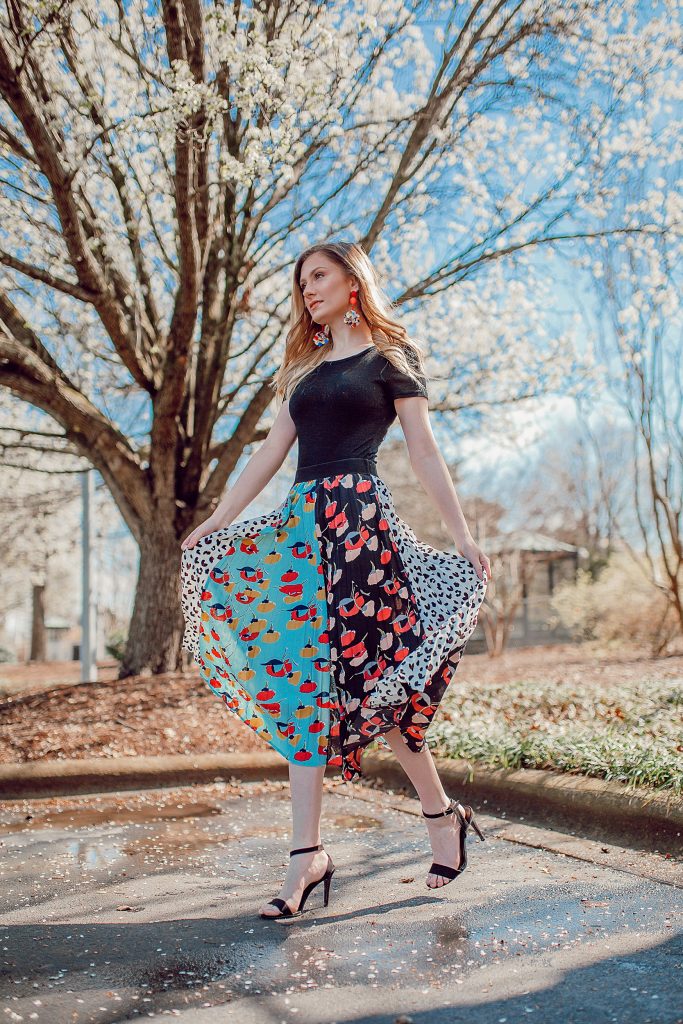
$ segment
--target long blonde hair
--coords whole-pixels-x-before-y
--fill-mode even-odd
[[[422,349],[408,336],[405,328],[391,316],[393,305],[379,284],[375,270],[368,256],[359,244],[351,242],[329,242],[312,245],[299,255],[293,270],[290,326],[286,339],[284,360],[270,383],[277,395],[286,401],[298,383],[325,359],[325,346],[317,347],[312,340],[320,325],[314,322],[306,306],[299,283],[301,268],[307,258],[318,251],[337,263],[350,275],[355,276],[359,283],[357,308],[370,326],[372,337],[377,349],[396,367],[414,379],[420,374],[426,378]]]

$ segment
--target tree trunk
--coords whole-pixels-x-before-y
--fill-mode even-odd
[[[33,584],[32,593],[32,624],[30,661],[44,662],[46,658],[46,638],[44,598],[45,594],[45,584]]]
[[[164,528],[164,523],[156,523],[142,534],[139,545],[140,555],[137,584],[127,643],[118,678],[141,674],[146,675],[181,670],[183,661],[181,645],[184,623],[180,601],[180,562],[182,554],[179,541],[172,529]]]

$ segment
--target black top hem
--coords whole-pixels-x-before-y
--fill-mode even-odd
[[[331,477],[340,473],[353,472],[377,475],[377,467],[375,459],[359,457],[344,457],[329,461],[297,467],[294,483],[326,477]]]

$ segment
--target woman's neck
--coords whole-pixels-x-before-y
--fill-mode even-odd
[[[335,352],[340,357],[366,347],[373,343],[372,330],[367,322],[361,315],[361,322],[355,327],[344,323],[342,314],[338,317],[331,320],[329,325]]]

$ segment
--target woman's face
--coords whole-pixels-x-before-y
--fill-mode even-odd
[[[353,281],[341,266],[323,253],[319,252],[306,258],[301,268],[299,282],[306,306],[314,322],[324,325],[349,309],[349,298],[353,285]]]

